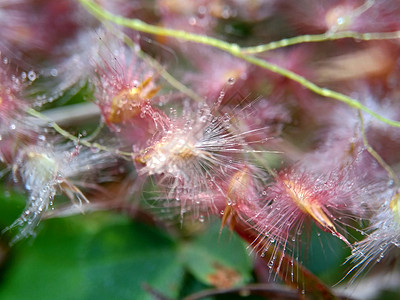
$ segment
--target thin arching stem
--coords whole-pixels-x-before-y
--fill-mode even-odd
[[[255,54],[286,47],[299,44],[321,42],[330,41],[348,38],[353,39],[358,41],[385,40],[397,39],[400,38],[400,31],[388,32],[382,32],[360,33],[352,31],[344,31],[340,32],[331,33],[327,32],[322,34],[307,35],[303,35],[290,38],[286,38],[278,41],[274,41],[269,43],[250,47],[242,48],[242,53],[249,54]]]
[[[181,30],[176,30],[154,25],[148,24],[138,19],[128,19],[121,16],[115,15],[101,8],[100,6],[89,0],[79,0],[82,5],[91,13],[101,20],[107,20],[119,25],[139,31],[161,36],[166,36],[211,46],[229,53],[252,64],[283,76],[292,80],[300,84],[306,88],[321,96],[334,99],[343,102],[349,106],[363,111],[369,114],[375,118],[389,125],[396,127],[400,127],[400,122],[386,118],[376,113],[355,99],[345,95],[317,85],[303,77],[291,71],[254,56],[244,53],[242,48],[238,44],[226,42],[212,37],[191,33]]]
[[[400,188],[400,181],[398,177],[389,164],[387,164],[383,158],[377,153],[369,143],[366,135],[365,130],[364,120],[361,112],[359,111],[358,111],[360,122],[361,131],[363,143],[366,149],[374,158],[385,170],[388,174],[391,179],[392,179],[396,186]]]
[[[132,157],[133,153],[121,151],[117,149],[110,148],[106,146],[96,143],[92,143],[87,140],[81,138],[73,135],[67,131],[62,128],[56,123],[51,119],[47,117],[43,114],[29,107],[26,112],[30,115],[34,117],[38,118],[46,122],[49,127],[53,128],[56,132],[60,134],[67,139],[87,147],[109,152],[110,153],[114,153],[122,157]]]

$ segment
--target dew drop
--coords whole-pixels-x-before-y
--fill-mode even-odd
[[[225,113],[223,117],[223,122],[225,122],[226,123],[230,121],[230,119],[231,119],[229,114],[227,113]]]
[[[197,24],[197,21],[195,17],[190,17],[188,21],[191,26],[193,26]]]
[[[228,6],[224,6],[221,13],[222,18],[227,19],[231,17],[232,11],[231,13],[231,8]]]
[[[198,9],[198,14],[203,15],[207,13],[207,7],[202,5],[203,6],[199,6]]]
[[[50,74],[51,76],[56,77],[58,74],[58,70],[54,68],[52,70],[51,68]]]
[[[28,72],[28,78],[31,82],[32,81],[36,80],[37,76],[35,72],[32,70]]]
[[[233,85],[235,82],[235,78],[231,77],[228,79],[228,84],[231,85]]]
[[[341,25],[342,24],[344,23],[344,18],[343,17],[339,17],[338,19],[337,17],[337,24]]]

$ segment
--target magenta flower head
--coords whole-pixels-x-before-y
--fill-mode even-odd
[[[283,256],[288,255],[297,260],[301,250],[302,234],[308,232],[309,226],[313,223],[323,230],[342,240],[348,247],[352,248],[346,228],[356,218],[352,210],[355,206],[353,197],[359,197],[359,189],[349,169],[332,171],[326,174],[313,173],[305,169],[297,168],[292,168],[281,171],[277,174],[273,183],[262,192],[265,205],[251,220],[255,228],[260,234],[259,238],[266,238],[266,252],[271,247],[281,250],[284,255],[279,258],[272,257],[270,263],[279,269],[282,262]]]
[[[182,212],[201,206],[205,203],[209,210],[219,210],[213,200],[202,202],[201,197],[208,195],[213,195],[222,191],[219,184],[227,178],[229,172],[239,171],[237,165],[246,163],[246,153],[253,151],[250,146],[245,140],[246,136],[258,131],[242,132],[232,123],[233,117],[227,113],[220,115],[215,110],[211,110],[206,104],[194,104],[186,106],[181,116],[172,116],[170,123],[165,129],[159,131],[154,137],[151,144],[133,157],[138,166],[138,173],[142,176],[154,175],[156,179],[156,184],[164,187],[166,191],[166,198],[181,201],[181,199],[190,199],[188,203],[182,200]],[[174,110],[172,114],[178,114]]]
[[[16,227],[20,227],[20,232],[13,238],[12,243],[31,235],[35,235],[35,229],[45,214],[49,207],[53,205],[54,198],[58,192],[65,194],[72,202],[76,206],[81,207],[83,203],[88,202],[87,198],[76,185],[73,180],[82,179],[86,184],[90,183],[90,178],[96,175],[96,173],[109,167],[115,162],[111,154],[105,152],[95,153],[88,149],[79,150],[75,145],[68,144],[57,144],[51,148],[49,145],[31,145],[20,149],[13,165],[13,175],[15,183],[22,183],[28,193],[27,203],[24,211],[20,217],[10,226],[6,230]]]
[[[127,48],[119,43],[101,50],[99,60],[95,64],[97,76],[94,80],[95,91],[94,95],[104,120],[111,130],[117,133],[131,143],[138,143],[142,145],[147,141],[156,130],[158,126],[163,127],[164,123],[165,115],[155,107],[154,98],[160,88],[156,83],[156,74],[146,63],[138,58],[138,54],[133,50]]]
[[[239,219],[246,224],[252,218],[262,209],[262,195],[260,192],[264,183],[267,178],[266,174],[253,165],[244,163],[234,165],[231,169],[226,172],[225,177],[220,179],[217,183],[215,190],[216,190],[215,194],[221,197],[214,197],[219,200],[218,205],[217,204],[219,210],[214,213],[223,215],[222,220],[222,226],[229,222],[230,229],[234,229],[236,223]]]
[[[376,264],[386,260],[387,257],[392,258],[395,249],[400,247],[400,197],[399,190],[392,188],[382,192],[376,200],[374,209],[372,209],[373,215],[370,219],[370,224],[367,230],[368,234],[363,240],[356,243],[351,255],[346,261],[353,265],[346,276],[351,276],[351,281],[353,281],[365,271],[369,270]]]

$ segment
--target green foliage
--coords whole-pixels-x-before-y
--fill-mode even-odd
[[[200,281],[206,284],[222,287],[228,287],[240,285],[249,282],[252,268],[250,256],[246,252],[244,244],[239,238],[227,229],[224,229],[220,236],[218,224],[214,224],[209,230],[202,235],[196,238],[188,243],[184,244],[181,250],[181,259],[189,271]]]
[[[0,298],[5,299],[152,299],[142,287],[144,283],[154,286],[163,291],[167,296],[175,297],[178,293],[183,277],[183,267],[179,264],[176,250],[176,243],[159,230],[137,223],[132,223],[127,217],[96,213],[92,215],[80,216],[64,219],[57,219],[47,221],[37,238],[22,243],[15,248],[7,268],[3,274],[3,283],[0,289]]]
[[[174,240],[161,230],[141,223],[131,221],[128,217],[108,212],[77,216],[61,219],[53,219],[42,222],[37,237],[21,242],[10,249],[10,255],[2,270],[2,281],[0,285],[0,299],[119,299],[154,299],[143,287],[146,284],[168,297],[176,299],[183,288],[185,272],[193,274],[194,278],[209,285],[234,278],[234,285],[246,283],[251,279],[251,260],[246,251],[244,243],[236,236],[225,230],[219,238],[219,224],[214,224],[210,230],[189,241]],[[213,274],[218,277],[209,276]]]

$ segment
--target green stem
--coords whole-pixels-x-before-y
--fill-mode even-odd
[[[266,44],[243,48],[242,49],[242,53],[249,54],[254,54],[268,51],[303,43],[319,42],[337,40],[347,38],[358,40],[368,41],[373,40],[381,40],[396,39],[400,38],[400,31],[389,32],[385,32],[361,33],[350,31],[342,31],[344,32],[327,33],[311,35],[306,35],[298,36],[290,38],[283,39],[279,41],[274,41]]]
[[[128,19],[111,13],[105,10],[100,6],[92,1],[88,0],[79,0],[83,6],[87,8],[91,13],[100,19],[108,20],[118,25],[131,28],[135,30],[152,34],[164,36],[168,36],[189,41],[212,46],[226,51],[231,52],[235,45],[218,39],[202,35],[189,33],[185,31],[181,30],[176,30],[148,24],[138,19]],[[236,44],[237,52],[240,52],[240,47]]]
[[[202,35],[195,34],[180,30],[176,30],[148,24],[138,19],[129,19],[115,15],[101,8],[100,6],[89,0],[79,0],[82,5],[88,9],[88,11],[100,19],[107,20],[119,25],[139,31],[157,35],[166,36],[211,46],[227,52],[252,64],[271,71],[297,82],[306,88],[321,96],[334,99],[345,103],[349,106],[363,111],[371,115],[377,119],[389,125],[396,127],[400,127],[400,122],[388,119],[376,113],[363,105],[355,99],[335,91],[320,87],[303,77],[293,72],[256,57],[243,53],[243,49],[238,45],[234,43],[230,43],[214,38]]]
[[[361,111],[358,111],[360,122],[361,131],[363,143],[366,149],[385,170],[388,174],[391,179],[392,179],[396,186],[400,188],[400,181],[398,177],[394,171],[390,166],[374,149],[369,143],[366,135],[364,121]]]
[[[30,115],[34,117],[38,118],[44,121],[48,122],[48,126],[52,128],[57,132],[67,139],[90,148],[94,148],[102,151],[106,151],[112,153],[125,157],[130,157],[134,154],[129,152],[124,152],[117,149],[113,149],[99,144],[97,143],[90,143],[88,140],[82,139],[73,135],[59,126],[59,125],[52,120],[41,113],[31,108],[28,108],[26,112]]]

